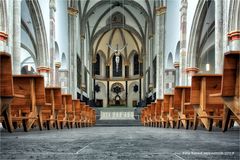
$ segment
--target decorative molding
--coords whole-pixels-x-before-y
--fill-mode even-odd
[[[50,67],[43,66],[39,66],[38,68],[37,66],[37,70],[39,73],[44,72],[49,72],[51,70]]]
[[[227,34],[228,38],[228,41],[240,40],[240,31],[231,31],[231,32]]]
[[[80,38],[81,36],[81,40],[84,40],[85,39],[85,35],[83,34],[81,34]]]
[[[160,6],[161,7],[157,7],[155,10],[157,16],[158,14],[158,16],[166,13],[167,7],[165,6]]]
[[[55,62],[55,67],[60,68],[61,66],[61,62]]]
[[[179,62],[175,62],[174,64],[174,68],[179,68],[180,65]]]
[[[79,12],[79,10],[73,7],[68,7],[68,14],[74,16],[76,16]]]
[[[199,68],[195,67],[189,67],[184,70],[187,72],[187,73],[192,75],[197,73],[198,71],[199,73]]]
[[[2,31],[0,31],[0,41],[6,41],[8,38],[8,34]]]

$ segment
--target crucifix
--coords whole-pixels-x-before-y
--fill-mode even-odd
[[[124,46],[120,49],[118,49],[118,44],[117,43],[117,48],[115,49],[114,49],[109,45],[111,44],[107,44],[107,45],[113,52],[115,56],[116,70],[117,73],[118,71],[118,66],[120,61],[120,57],[121,51],[123,51],[127,45],[128,44],[124,44],[126,45]]]

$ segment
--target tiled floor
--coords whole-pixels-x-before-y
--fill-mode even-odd
[[[225,133],[218,131],[210,132],[203,130],[196,130],[198,131],[180,129],[162,128],[151,128],[138,126],[136,127],[98,127],[74,129],[53,130],[47,131],[32,131],[27,133],[20,131],[15,132],[11,134],[1,130],[1,160],[10,159],[62,159],[66,160],[75,159],[87,159],[91,160],[98,159],[109,160],[114,159],[134,159],[138,160],[143,159],[154,159],[167,160],[174,159],[178,160],[211,159],[221,160],[224,159],[228,160],[233,159],[240,160],[239,152],[240,148],[239,132],[240,134],[239,128],[235,128]]]

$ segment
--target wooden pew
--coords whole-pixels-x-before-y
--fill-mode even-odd
[[[73,123],[73,118],[74,118],[73,114],[72,103],[72,95],[70,94],[62,94],[62,108],[63,109],[59,110],[58,115],[58,120],[60,123],[60,127],[61,129],[66,126],[68,128],[70,128],[71,123]]]
[[[224,63],[222,81],[221,95],[224,103],[224,113],[222,131],[227,131],[227,130],[231,115],[233,115],[236,117],[236,121],[240,124],[240,51],[231,51],[224,54]]]
[[[0,100],[1,106],[0,111],[1,117],[3,116],[3,118],[1,118],[1,121],[3,122],[3,126],[10,132],[14,131],[13,130],[11,115],[10,110],[10,105],[12,101],[14,95],[13,88],[12,71],[11,58],[10,54],[4,52],[0,52],[0,77],[1,75],[0,82]]]
[[[196,112],[194,119],[194,129],[198,128],[197,127],[197,122],[198,118],[200,119],[204,126],[208,131],[212,131],[213,121],[215,120],[217,121],[222,120],[223,108],[223,103],[221,98],[219,97],[213,97],[209,95],[214,94],[221,92],[221,85],[222,75],[216,74],[197,74],[192,77],[191,98],[191,103],[193,106]]]
[[[156,101],[155,116],[155,123],[157,124],[154,124],[158,127],[161,127],[161,112],[163,105],[163,99],[157,99]]]
[[[168,113],[169,113],[167,118],[169,125],[170,123],[171,128],[174,128],[178,119],[178,114],[177,110],[174,109],[174,94],[165,94],[164,97],[164,108],[165,106],[169,109]]]
[[[150,107],[150,116],[149,114],[150,127],[154,127],[155,121],[155,103],[153,102],[151,102]]]
[[[92,116],[93,126],[96,124],[96,111],[97,110],[93,109],[93,116],[92,114],[93,118]]]
[[[161,108],[161,119],[162,125],[164,128],[168,127],[169,121],[168,122],[169,108],[170,110],[169,105],[169,99],[167,99],[168,97],[168,95],[164,95],[163,104]]]
[[[14,97],[12,102],[11,105],[11,113],[12,117],[11,117],[13,122],[18,122],[23,124],[24,131],[29,131],[32,126],[35,122],[37,119],[39,126],[40,130],[42,129],[41,120],[38,116],[38,111],[41,110],[41,106],[44,106],[46,102],[45,97],[44,80],[43,76],[39,75],[14,75],[13,78],[14,90],[15,94],[24,96],[24,98]]]
[[[146,118],[146,109],[148,108],[144,107],[141,111],[141,122],[143,126],[146,126],[145,120]]]
[[[51,128],[55,127],[58,129],[57,115],[58,111],[62,108],[62,99],[61,88],[59,87],[46,87],[45,89],[46,101],[46,105],[44,105],[41,109],[39,113],[40,119],[42,119],[42,120],[41,124],[43,125],[44,123],[48,130]]]
[[[85,102],[81,102],[81,127],[86,127],[87,126],[87,122],[86,109],[87,111],[86,103]]]
[[[151,104],[149,104],[147,105],[146,116],[146,122],[147,126],[151,126],[151,121],[152,123],[151,118]]]
[[[178,116],[179,118],[177,122],[177,128],[180,128],[180,124],[182,123],[184,128],[187,129],[189,128],[189,124],[194,120],[194,110],[192,106],[189,102],[190,102],[190,98],[191,88],[190,86],[176,86],[174,90],[174,109],[178,112]]]
[[[72,100],[73,107],[75,114],[74,113],[75,117],[75,124],[76,128],[79,127],[80,129],[81,123],[81,107],[80,100],[79,99],[76,99]]]

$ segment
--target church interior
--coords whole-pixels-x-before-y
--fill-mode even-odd
[[[240,159],[240,0],[0,0],[0,7],[0,110],[0,159],[182,159]]]

